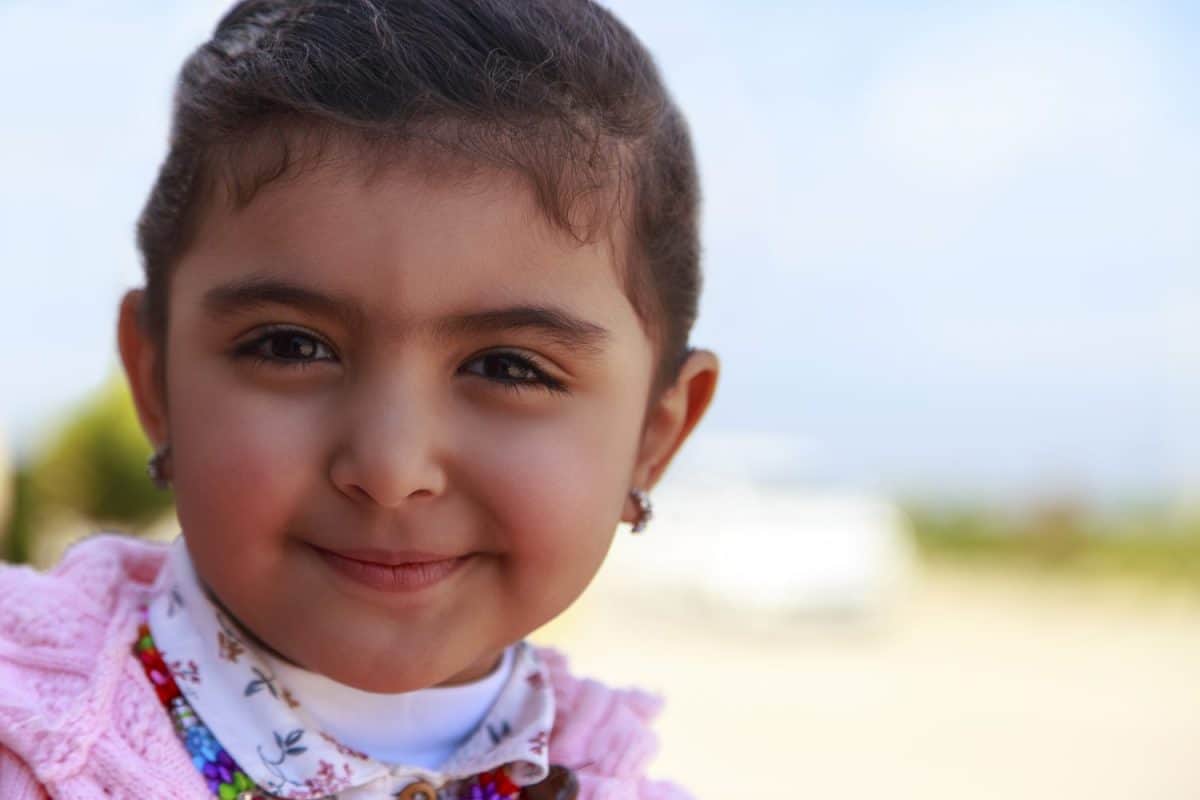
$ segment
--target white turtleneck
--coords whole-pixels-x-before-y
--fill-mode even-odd
[[[381,762],[437,769],[455,752],[480,725],[504,688],[512,669],[512,648],[507,648],[498,667],[485,677],[475,682],[447,687],[437,687],[396,694],[370,693],[353,688],[274,658],[269,658],[282,684],[304,699],[304,713],[341,743]]]

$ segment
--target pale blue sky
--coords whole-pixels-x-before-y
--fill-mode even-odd
[[[1070,490],[1101,498],[1148,492],[1175,494],[1200,485],[1200,148],[1200,21],[1184,3],[1073,4],[799,3],[622,0],[610,4],[650,45],[693,126],[704,180],[707,289],[696,342],[719,349],[727,367],[703,453],[733,446],[773,472],[825,482],[926,492],[1045,495]],[[11,1],[0,5],[0,176],[1,335],[6,343],[0,423],[21,446],[114,368],[113,318],[116,299],[139,276],[131,229],[165,146],[168,100],[174,72],[215,20],[222,3]],[[763,435],[784,437],[775,457],[763,458]]]

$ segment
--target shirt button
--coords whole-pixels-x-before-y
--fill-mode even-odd
[[[394,796],[399,800],[438,800],[438,794],[436,788],[424,781],[418,781],[406,787]]]

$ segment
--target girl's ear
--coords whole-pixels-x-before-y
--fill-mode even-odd
[[[709,406],[714,393],[719,372],[719,363],[715,354],[706,350],[693,350],[689,354],[674,384],[668,388],[648,411],[633,477],[634,483],[630,488],[650,489],[657,483],[677,451],[686,440]],[[637,511],[629,503],[623,519],[633,521],[637,516]]]
[[[167,442],[168,430],[163,382],[159,379],[161,366],[159,360],[163,355],[145,327],[142,310],[145,299],[144,290],[131,290],[124,295],[120,304],[117,330],[118,346],[140,422],[144,431],[156,449]]]

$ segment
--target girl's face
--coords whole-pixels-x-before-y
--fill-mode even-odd
[[[213,208],[172,277],[166,352],[167,428],[179,517],[197,571],[222,604],[268,646],[296,664],[365,690],[394,692],[479,678],[493,667],[501,650],[560,613],[581,593],[601,565],[635,479],[655,353],[620,283],[610,242],[580,245],[544,220],[525,184],[499,171],[435,180],[403,163],[368,180],[357,170],[324,165],[266,186],[242,211]]]

